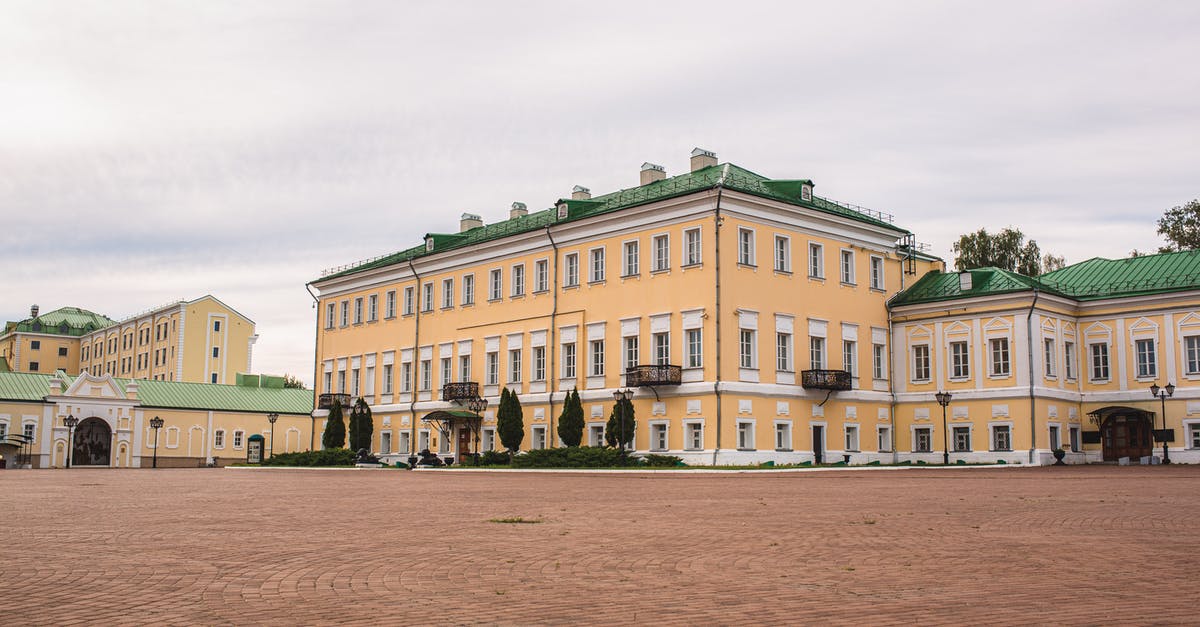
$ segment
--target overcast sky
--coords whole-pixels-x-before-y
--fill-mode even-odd
[[[298,2],[65,2],[0,0],[0,320],[22,320],[33,302],[46,311],[70,304],[119,318],[177,299],[213,294],[258,323],[255,371],[294,374],[311,383],[314,309],[304,286],[325,268],[410,247],[427,231],[454,232],[462,211],[480,213],[488,223],[505,218],[513,200],[544,209],[579,183],[599,193],[636,185],[642,161],[663,163],[669,174],[684,172],[693,146],[772,178],[813,178],[818,194],[888,212],[951,263],[951,244],[965,231],[1015,226],[1070,262],[1158,249],[1155,220],[1166,209],[1200,196],[1200,4],[1192,2],[848,2],[809,4],[794,2]]]

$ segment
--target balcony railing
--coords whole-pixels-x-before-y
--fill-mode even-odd
[[[351,404],[351,398],[349,394],[341,394],[325,393],[318,396],[318,405],[317,409],[327,410],[332,408],[336,401],[344,408],[349,408]]]
[[[839,391],[851,389],[851,373],[843,370],[806,370],[802,372],[802,386],[807,389],[819,389]]]
[[[442,388],[442,400],[449,402],[470,400],[479,397],[479,384],[476,382],[455,382],[444,384]]]
[[[681,384],[681,367],[674,365],[637,365],[626,370],[626,385],[630,387],[645,386],[676,385]]]

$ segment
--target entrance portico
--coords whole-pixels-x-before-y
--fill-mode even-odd
[[[1092,419],[1100,428],[1104,461],[1117,461],[1124,456],[1134,460],[1153,454],[1153,413],[1136,408],[1121,406],[1109,406],[1091,412]]]
[[[455,456],[455,460],[461,464],[469,457],[478,453],[482,419],[481,415],[465,410],[439,410],[426,415],[421,421],[430,424],[437,428],[446,442],[453,444],[452,452]]]

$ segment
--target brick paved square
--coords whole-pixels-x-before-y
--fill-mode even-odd
[[[352,623],[411,624],[875,624],[1188,623],[1200,621],[1194,608],[1200,568],[1191,548],[1200,517],[1200,467],[1090,467],[983,470],[929,469],[792,474],[553,474],[270,470],[14,471],[3,474],[0,579],[4,624],[290,624]],[[488,522],[518,516],[536,524]]]

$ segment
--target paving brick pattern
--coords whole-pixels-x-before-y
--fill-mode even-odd
[[[554,474],[186,469],[30,471],[0,472],[0,624],[482,624],[1035,624],[1200,624],[1200,563],[1194,546],[1200,526],[1200,467],[1171,466],[711,475],[673,474]],[[534,525],[488,522],[513,517],[542,521]]]

